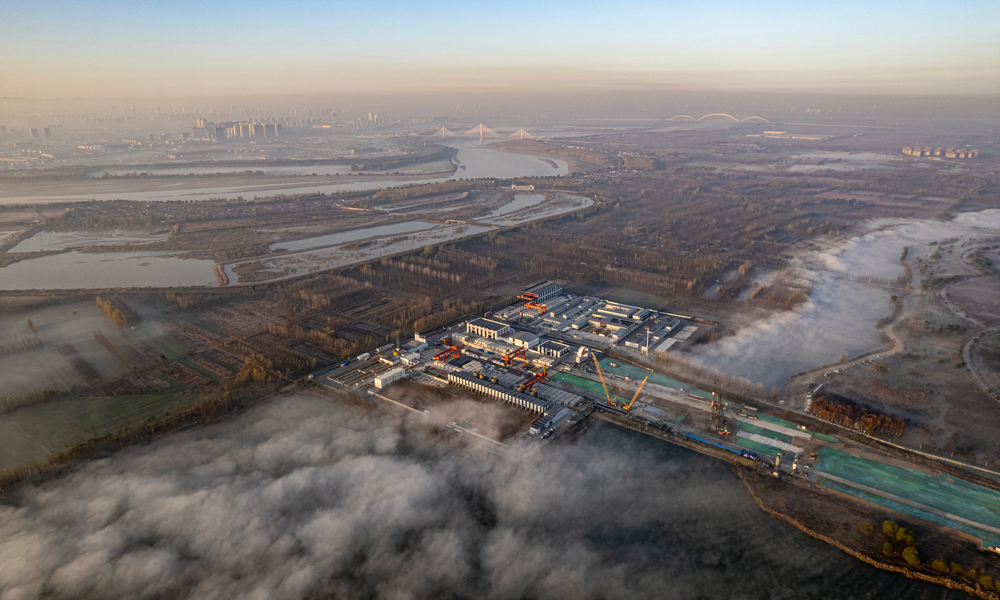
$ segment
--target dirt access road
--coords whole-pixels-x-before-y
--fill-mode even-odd
[[[883,331],[890,340],[891,344],[880,349],[873,350],[845,363],[838,363],[817,368],[793,377],[785,384],[784,389],[794,389],[798,386],[805,386],[835,369],[842,370],[864,363],[873,356],[888,357],[904,351],[904,345],[893,329],[898,323],[898,321],[886,327]],[[805,411],[805,395],[801,394],[785,400],[785,408],[795,411]]]

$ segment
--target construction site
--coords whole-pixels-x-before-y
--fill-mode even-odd
[[[690,325],[665,313],[592,298],[563,295],[561,284],[546,281],[525,289],[513,305],[397,344],[389,344],[309,376],[318,384],[445,424],[454,432],[515,460],[528,447],[557,441],[590,417],[606,420],[803,485],[856,499],[943,526],[976,539],[983,550],[1000,548],[1000,519],[991,507],[997,494],[992,485],[979,485],[997,474],[984,469],[955,469],[891,452],[876,452],[850,428],[841,428],[817,418],[805,419],[783,410],[780,416],[770,407],[760,407],[679,381],[624,361],[625,351],[646,352],[673,340]],[[626,335],[614,337],[588,330],[595,318],[624,328]],[[634,347],[624,346],[639,329],[651,341]],[[955,472],[966,474],[967,479],[954,478]]]

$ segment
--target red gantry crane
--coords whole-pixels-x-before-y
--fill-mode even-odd
[[[524,306],[529,309],[534,309],[539,311],[539,316],[546,314],[546,306],[537,303],[538,295],[530,292],[525,292],[517,297],[525,302]]]
[[[449,346],[446,346],[446,349],[440,352],[433,357],[434,360],[445,361],[452,357],[456,358],[460,358],[460,350],[459,346],[453,345]]]
[[[523,384],[518,385],[518,392],[531,393],[534,387],[537,383],[541,383],[547,380],[547,373],[543,367],[542,371],[536,373]]]
[[[502,358],[506,366],[510,367],[513,366],[513,362],[516,360],[521,360],[527,362],[529,361],[526,358],[526,348],[521,348],[511,353],[503,355]]]

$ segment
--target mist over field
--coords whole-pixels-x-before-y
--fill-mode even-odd
[[[673,2],[301,2],[4,1],[0,39],[0,600],[953,600],[1000,591],[1000,436],[1000,66],[1000,0]]]
[[[793,375],[819,366],[837,363],[845,353],[849,358],[882,347],[876,329],[877,320],[892,314],[890,296],[896,292],[888,288],[846,280],[846,276],[868,275],[893,281],[906,270],[900,260],[903,247],[910,247],[909,260],[915,260],[929,242],[1000,226],[1000,209],[960,214],[949,222],[919,219],[876,219],[868,222],[866,232],[820,249],[803,252],[791,260],[787,269],[793,281],[812,290],[807,301],[794,309],[750,325],[717,343],[690,351],[689,356],[698,363],[732,374],[780,387]],[[919,275],[915,274],[911,287],[919,286]]]
[[[359,598],[693,598],[698,597],[849,598],[862,588],[885,597],[911,593],[917,584],[893,580],[866,568],[861,582],[853,560],[765,516],[749,500],[722,463],[605,425],[573,444],[551,447],[516,464],[475,450],[453,452],[428,437],[427,430],[372,420],[314,397],[276,399],[226,423],[182,433],[84,465],[63,478],[8,495],[0,506],[0,599],[37,598]],[[830,592],[829,581],[840,580],[840,591]]]

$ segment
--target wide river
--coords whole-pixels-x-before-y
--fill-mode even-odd
[[[458,167],[452,176],[405,181],[379,180],[352,181],[349,175],[340,176],[349,182],[341,183],[332,177],[324,181],[313,181],[290,185],[288,181],[269,181],[268,177],[249,177],[237,184],[221,186],[211,178],[167,179],[148,180],[149,190],[133,192],[81,193],[55,195],[40,195],[0,198],[0,204],[31,204],[119,199],[141,201],[207,200],[211,198],[266,197],[276,194],[323,193],[370,190],[407,184],[440,182],[450,179],[503,178],[564,175],[568,173],[568,166],[566,162],[526,155],[502,152],[488,148],[490,141],[444,139],[433,142],[459,149],[453,161]],[[334,167],[318,166],[308,168],[310,173],[336,173]],[[138,167],[129,170],[142,170]]]

